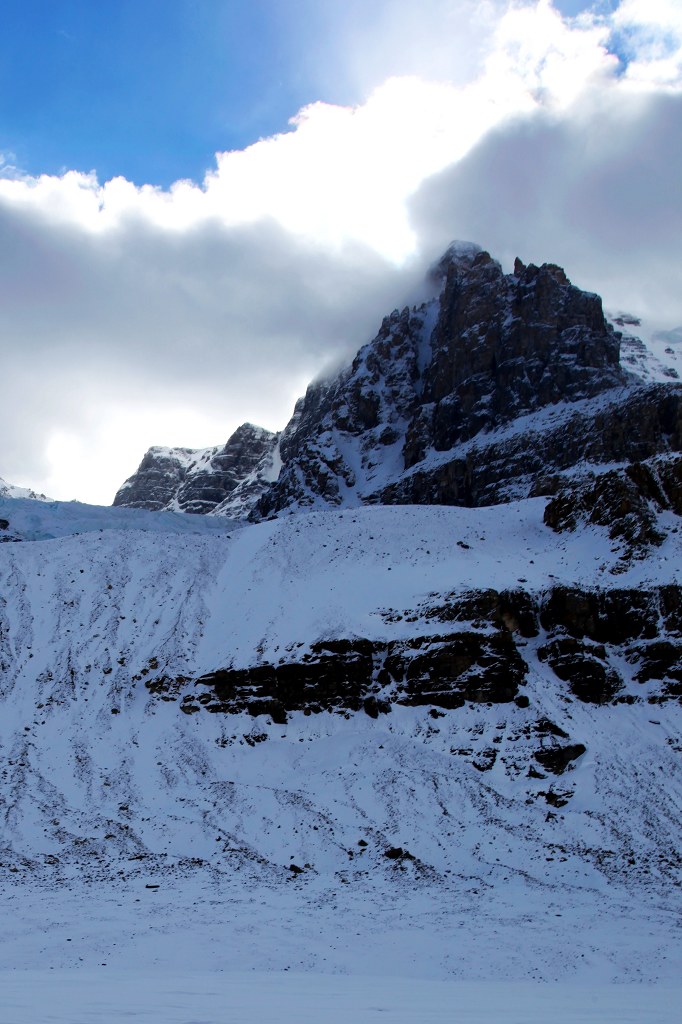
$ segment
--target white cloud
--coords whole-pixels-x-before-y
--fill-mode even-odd
[[[511,12],[499,27],[505,43],[492,58],[499,69],[514,49],[516,39],[527,57],[512,63],[529,85],[535,77],[537,103],[491,129],[465,157],[425,184],[411,201],[415,227],[426,252],[437,252],[455,231],[461,236],[475,238],[510,265],[516,254],[525,260],[561,262],[578,285],[601,292],[609,306],[629,309],[662,325],[682,322],[682,299],[675,281],[679,271],[679,240],[682,229],[682,196],[679,186],[679,169],[682,158],[682,12],[678,4],[660,0],[652,5],[626,0],[609,20],[583,16],[566,25],[545,5]],[[614,45],[617,39],[621,62],[603,47]],[[511,64],[499,74],[514,77]],[[543,22],[550,27],[536,34]]]
[[[657,90],[665,85],[679,86],[682,63],[682,5],[676,0],[623,0],[611,19],[612,28],[620,35],[620,43],[629,60],[627,75],[629,80],[640,85],[648,84]]]
[[[529,118],[491,134],[462,161],[425,184],[413,201],[413,213],[425,249],[436,253],[452,234],[453,225],[498,255],[509,270],[516,254],[525,261],[561,263],[578,286],[600,292],[610,308],[622,308],[666,326],[682,323],[682,297],[676,283],[679,273],[679,240],[682,229],[682,203],[679,198],[679,168],[682,157],[682,96],[653,96],[624,109],[615,94],[583,110],[580,119]]]
[[[679,193],[682,14],[673,0],[624,0],[614,15],[563,19],[549,3],[486,4],[477,29],[473,3],[429,0],[424,5],[380,3],[371,30],[346,59],[346,68],[374,87],[365,100],[354,107],[315,102],[298,112],[289,131],[237,152],[220,153],[203,183],[179,182],[167,191],[75,173],[29,179],[13,170],[0,180],[0,329],[3,351],[0,476],[69,498],[87,477],[78,494],[106,501],[150,444],[217,444],[244,419],[281,427],[304,381],[332,360],[351,353],[371,334],[383,315],[410,293],[421,260],[453,237],[472,237],[501,255],[562,261],[578,283],[676,314],[674,272],[680,223]],[[411,71],[374,84],[371,69]],[[402,67],[396,64],[397,42],[410,39]],[[385,40],[372,66],[370,40]]]
[[[29,213],[0,200],[0,336],[3,340],[3,400],[0,404],[3,468],[9,480],[26,480],[59,498],[95,492],[74,492],[73,478],[76,461],[82,466],[82,487],[91,487],[94,463],[109,485],[97,487],[96,500],[109,501],[122,478],[113,468],[125,450],[128,475],[151,443],[204,446],[219,442],[246,419],[277,429],[284,425],[302,386],[327,362],[351,351],[376,328],[377,311],[394,305],[410,286],[408,273],[392,269],[372,251],[346,245],[333,253],[292,236],[270,220],[231,229],[209,218],[183,231],[168,230],[140,217],[125,217],[116,226],[98,232],[34,210]],[[68,461],[63,437],[86,438],[85,447],[72,444]]]

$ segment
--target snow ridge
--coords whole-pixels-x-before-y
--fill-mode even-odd
[[[26,498],[39,501],[48,502],[53,500],[42,493],[37,492],[32,489],[9,484],[0,477],[0,498],[8,498],[17,499]]]

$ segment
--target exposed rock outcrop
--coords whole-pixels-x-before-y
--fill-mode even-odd
[[[525,419],[512,430],[502,430],[478,437],[441,458],[433,458],[422,468],[421,464],[369,499],[375,502],[394,504],[418,503],[478,506],[532,496],[553,494],[569,479],[592,478],[602,464],[647,459],[661,452],[682,450],[682,389],[656,384],[609,390],[595,404],[578,403],[579,407],[563,406],[542,417]]]
[[[592,465],[637,461],[682,448],[682,386],[641,383],[619,366],[619,333],[605,320],[599,296],[576,289],[557,265],[525,266],[518,259],[513,274],[507,276],[487,252],[468,246],[449,250],[433,274],[440,282],[440,296],[419,308],[396,311],[385,319],[376,338],[361,350],[351,366],[332,381],[313,384],[299,404],[280,442],[283,467],[278,479],[258,503],[256,517],[315,504],[416,503],[479,506],[552,491],[561,484],[557,475]]]
[[[608,704],[622,687],[622,682],[617,672],[606,664],[605,647],[583,643],[573,637],[559,637],[539,649],[538,654],[541,661],[546,661],[559,678],[569,683],[570,691],[583,702],[597,704]]]
[[[280,438],[247,424],[240,428],[222,449],[150,449],[137,472],[122,486],[113,504],[257,519],[312,506],[354,507],[360,504],[434,504],[482,506],[534,495],[553,495],[580,480],[589,486],[602,466],[633,464],[682,449],[682,384],[643,380],[619,364],[621,334],[604,316],[600,297],[574,287],[562,269],[554,264],[526,265],[517,259],[513,274],[504,274],[499,263],[475,245],[456,243],[431,272],[436,297],[421,306],[396,310],[384,320],[376,336],[336,378],[311,384]],[[584,504],[611,506],[616,499],[584,494]],[[645,542],[648,528],[639,513],[639,526],[632,526]],[[632,475],[615,489],[642,487]]]
[[[301,710],[317,712],[324,710],[356,711],[363,709],[372,717],[389,710],[392,703],[408,706],[428,705],[451,709],[463,706],[466,701],[477,703],[509,703],[515,697],[527,671],[527,667],[509,634],[501,631],[491,636],[470,632],[433,636],[416,637],[408,641],[383,644],[365,639],[329,641],[312,645],[311,652],[299,661],[260,665],[245,669],[222,669],[198,679],[197,684],[211,689],[215,695],[216,710],[227,712],[247,710],[254,714],[270,714],[275,721],[287,718],[283,712]]]
[[[171,507],[183,482],[192,459],[198,453],[191,449],[178,448],[152,447],[147,451],[135,473],[122,484],[114,499],[113,505],[157,511]]]
[[[656,703],[678,697],[682,692],[680,657],[682,650],[682,587],[673,585],[644,589],[591,590],[558,586],[539,596],[522,591],[499,592],[491,590],[444,596],[412,612],[414,634],[408,639],[387,642],[365,638],[340,638],[316,642],[297,660],[258,664],[245,668],[224,667],[195,680],[195,690],[184,693],[182,710],[189,714],[202,708],[215,713],[247,711],[254,715],[268,714],[276,722],[285,722],[289,712],[366,712],[371,718],[390,711],[392,705],[424,706],[454,710],[469,703],[529,705],[520,693],[532,664],[543,673],[549,666],[563,695],[586,704],[600,705],[645,700]],[[549,755],[536,758],[554,773],[561,771],[580,754],[568,745],[563,768],[559,751],[551,768]],[[566,733],[546,722],[541,734],[552,737],[551,750]],[[434,623],[458,623],[456,632],[430,633]],[[619,667],[623,661],[633,666],[631,683],[628,687]],[[543,629],[544,635],[538,646],[528,645]],[[151,679],[146,685],[153,691],[156,682]]]
[[[168,509],[197,514],[221,514],[235,518],[245,518],[278,473],[277,435],[251,424],[244,424],[235,431],[224,446],[200,450],[154,447],[147,452],[135,474],[122,485],[114,499],[113,505],[154,510]]]
[[[583,755],[586,751],[584,744],[579,743],[542,749],[534,754],[535,759],[541,764],[544,769],[554,774],[563,774],[567,767]]]
[[[545,507],[544,522],[556,531],[575,530],[580,522],[608,527],[611,540],[623,540],[626,555],[644,554],[648,547],[660,545],[666,535],[657,527],[657,514],[663,511],[671,511],[682,516],[682,456],[671,456],[627,465],[617,470],[610,470],[592,479],[564,485],[556,496]]]

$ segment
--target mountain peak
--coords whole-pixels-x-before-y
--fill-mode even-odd
[[[458,240],[453,240],[443,254],[431,268],[428,275],[433,279],[438,280],[444,279],[450,266],[468,267],[482,254],[489,258],[489,254],[483,250],[481,246],[473,242]]]
[[[277,435],[252,423],[245,423],[236,429],[224,445],[203,449],[153,447],[148,450],[136,472],[121,486],[114,499],[113,505],[159,511],[165,509],[198,514],[212,513],[219,510],[221,514],[239,516],[249,512],[257,499],[270,484],[277,473],[279,465],[276,455]]]
[[[301,507],[396,503],[484,505],[538,493],[558,474],[589,471],[589,467],[649,458],[679,445],[682,391],[673,384],[643,384],[619,364],[622,333],[606,320],[599,295],[576,288],[559,265],[515,262],[513,273],[505,274],[499,262],[474,242],[454,241],[430,272],[438,287],[438,296],[421,305],[396,309],[384,318],[374,339],[360,349],[352,363],[332,378],[311,383],[280,438],[250,424],[241,425],[224,446],[193,453],[184,449],[152,450],[115,498],[116,504],[258,518]]]
[[[11,484],[0,478],[0,498],[27,498],[50,503],[53,499],[45,495],[30,488],[22,487]]]
[[[384,319],[376,336],[335,379],[310,389],[281,441],[283,468],[277,483],[261,498],[259,513],[266,516],[285,508],[322,504],[400,503],[487,504],[530,493],[541,470],[568,468],[584,461],[590,452],[589,409],[584,408],[566,437],[562,424],[576,412],[579,404],[594,400],[610,406],[612,416],[620,407],[622,389],[632,387],[632,378],[619,365],[620,335],[605,319],[600,298],[573,286],[561,266],[525,264],[517,260],[513,274],[505,275],[498,261],[475,244],[458,242],[450,246],[434,270],[441,281],[440,296],[417,308],[397,310]],[[598,457],[598,461],[626,457],[627,442],[614,431],[612,441]],[[655,455],[657,441],[646,450]]]

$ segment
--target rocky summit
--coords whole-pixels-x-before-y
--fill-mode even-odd
[[[33,500],[48,502],[52,500],[42,493],[39,493],[30,488],[25,488],[11,484],[0,478],[0,499],[7,498],[29,498]]]
[[[199,449],[152,447],[145,455],[136,473],[123,484],[115,496],[113,505],[157,511],[171,510],[197,514],[215,513],[239,518],[248,513],[277,474],[276,434],[248,423],[239,427],[222,447]]]
[[[261,497],[255,514],[266,516],[288,508],[324,504],[343,506],[357,503],[483,505],[553,490],[567,472],[596,473],[607,463],[637,460],[682,447],[682,385],[645,383],[619,365],[620,334],[606,321],[599,296],[574,288],[561,268],[548,263],[540,267],[516,262],[513,274],[505,275],[497,261],[474,246],[450,248],[432,274],[440,289],[437,297],[419,308],[397,310],[384,320],[377,336],[335,380],[311,385],[282,436],[280,447],[283,466],[277,482]]]
[[[221,450],[150,449],[138,470],[116,494],[115,505],[226,515],[256,520],[286,511],[315,507],[356,507],[362,504],[433,504],[481,506],[537,494],[551,494],[577,479],[593,478],[612,465],[625,465],[682,449],[682,385],[673,381],[646,380],[619,362],[621,335],[605,317],[599,296],[575,288],[559,266],[515,263],[513,274],[504,274],[498,262],[474,244],[453,244],[429,275],[435,297],[421,306],[396,310],[385,318],[376,337],[361,349],[351,365],[330,380],[311,383],[280,438],[249,424],[240,427]]]

